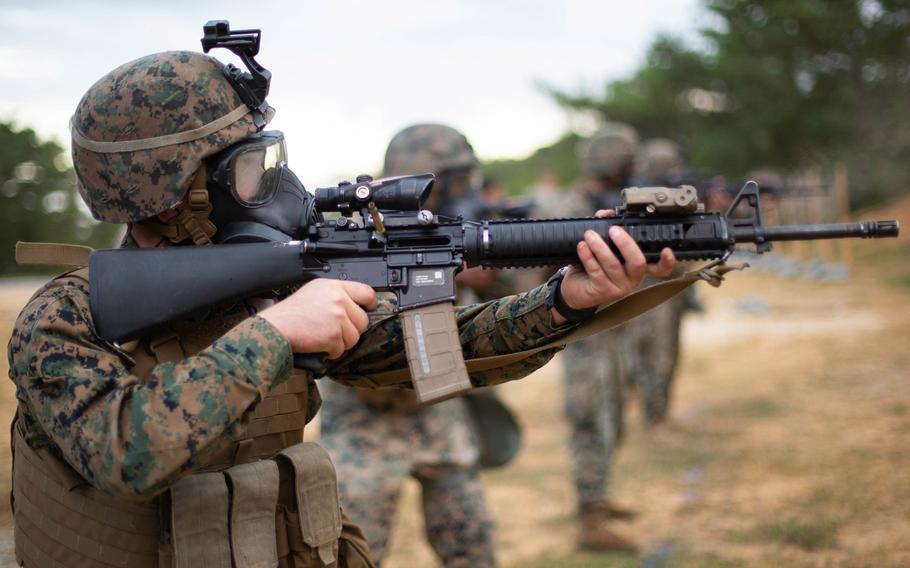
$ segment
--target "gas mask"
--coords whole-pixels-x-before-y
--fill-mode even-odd
[[[207,187],[212,207],[210,218],[217,228],[213,241],[220,243],[261,242],[267,241],[284,242],[300,237],[301,230],[318,219],[313,207],[313,199],[296,176],[287,166],[287,154],[283,134],[279,131],[264,131],[235,144],[206,159]]]

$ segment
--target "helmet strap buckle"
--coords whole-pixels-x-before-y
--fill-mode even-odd
[[[173,243],[179,243],[188,238],[192,239],[194,243],[199,246],[212,244],[212,238],[218,229],[209,218],[213,208],[206,187],[206,174],[204,165],[198,171],[183,204],[176,215],[166,221],[161,221],[157,219],[149,219],[142,222],[147,226]]]

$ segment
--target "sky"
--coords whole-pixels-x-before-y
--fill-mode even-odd
[[[368,172],[378,172],[387,143],[397,131],[414,122],[443,122],[464,131],[481,158],[522,157],[555,140],[570,127],[567,115],[539,87],[543,83],[569,91],[600,91],[607,80],[626,77],[636,69],[658,32],[694,38],[704,16],[697,0],[596,0],[522,1],[504,0],[244,1],[223,0],[134,2],[105,0],[2,0],[0,14],[0,119],[31,128],[69,148],[68,120],[84,92],[103,75],[124,62],[161,50],[199,50],[203,24],[209,19],[228,19],[233,29],[262,28],[262,42],[258,61],[273,73],[269,102],[278,112],[270,127],[285,131],[292,169],[310,189]],[[240,62],[226,50],[210,52],[224,62]]]

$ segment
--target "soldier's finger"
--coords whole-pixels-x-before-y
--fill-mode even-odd
[[[611,249],[601,237],[592,231],[585,233],[586,242],[612,284],[621,290],[627,290],[631,289],[631,285],[625,269]],[[614,233],[619,234],[613,229],[618,229],[618,227],[612,227],[609,232],[612,241]]]
[[[360,337],[360,333],[355,327],[353,323],[349,321],[344,321],[342,324],[342,334],[344,350],[352,349],[358,342]]]
[[[658,263],[654,264],[648,265],[648,273],[654,276],[662,278],[669,276],[675,268],[677,262],[675,256],[670,248],[666,247],[661,251]]]
[[[609,285],[609,279],[598,261],[592,252],[587,242],[583,241],[577,245],[577,252],[582,265],[589,279],[598,287]]]
[[[640,248],[634,240],[625,230],[617,226],[610,228],[610,238],[625,261],[625,271],[629,280],[633,286],[637,286],[645,274],[647,265],[645,257]]]
[[[336,336],[330,341],[328,341],[325,349],[328,359],[336,359],[342,356],[345,350],[344,345],[344,335],[345,331],[343,323],[339,323],[339,331],[340,337]]]
[[[362,333],[368,328],[369,318],[367,314],[361,306],[351,301],[346,307],[346,311],[351,322],[359,333]]]
[[[615,211],[612,209],[600,209],[595,213],[595,217],[610,217],[615,216]]]
[[[351,298],[356,303],[367,310],[375,310],[378,306],[378,300],[375,291],[369,286],[360,282],[346,281],[340,281],[345,291]]]

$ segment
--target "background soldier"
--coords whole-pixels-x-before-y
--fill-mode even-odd
[[[341,500],[347,513],[365,530],[375,562],[380,563],[388,549],[388,541],[405,479],[410,476],[420,482],[427,540],[445,566],[494,566],[493,524],[486,506],[482,485],[478,476],[478,449],[465,399],[457,398],[426,407],[419,407],[412,393],[347,389],[336,385],[326,389],[321,422],[322,441],[339,471]],[[476,186],[479,181],[478,161],[466,137],[452,127],[436,124],[419,124],[404,129],[393,137],[385,154],[384,175],[389,176],[433,172],[437,179],[427,209],[456,217],[459,204],[479,197]],[[495,271],[471,269],[459,276],[481,292]]]
[[[292,371],[293,353],[327,353],[329,373],[363,374],[405,367],[400,325],[389,302],[378,302],[373,289],[355,282],[316,280],[263,310],[254,300],[213,308],[205,318],[178,322],[135,341],[117,345],[100,339],[92,320],[87,273],[83,269],[54,279],[35,294],[17,319],[9,345],[10,371],[20,408],[13,429],[15,454],[13,482],[16,555],[26,567],[66,566],[276,566],[371,565],[362,534],[341,519],[331,463],[319,446],[300,442],[303,426],[318,410],[319,395],[309,373]],[[263,225],[263,233],[287,232],[298,223],[307,192],[286,164],[282,134],[260,132],[275,112],[264,101],[268,89],[248,74],[235,73],[211,57],[189,52],[168,52],[144,57],[118,67],[89,89],[72,117],[73,153],[80,193],[97,219],[130,226],[124,246],[151,247],[218,242],[233,221]],[[602,239],[590,232],[578,249],[586,269],[574,269],[555,286],[463,309],[457,314],[465,356],[478,357],[532,347],[567,332],[569,319],[553,308],[554,297],[575,308],[588,308],[614,300],[631,291],[645,273],[644,257],[627,233],[610,233],[627,262],[621,266]],[[550,350],[536,359],[472,377],[479,386],[524,376],[553,356]],[[668,251],[657,271],[668,272],[674,261]],[[262,69],[247,63],[252,74]]]
[[[680,350],[680,336],[682,317],[686,310],[702,310],[695,287],[690,287],[684,292],[627,325],[628,342],[629,348],[625,354],[627,377],[637,389],[641,400],[643,418],[646,426],[653,426],[666,420],[668,414],[673,380],[678,363]],[[685,184],[695,185],[693,177],[686,168],[678,145],[669,139],[653,139],[643,143],[636,159],[638,172],[633,184],[641,186],[660,186],[675,187]],[[656,281],[646,279],[645,286]]]
[[[624,398],[623,353],[630,338],[627,326],[569,345],[563,355],[565,399],[565,412],[570,428],[570,446],[580,525],[579,546],[599,550],[635,550],[634,542],[608,527],[611,521],[632,519],[636,513],[611,501],[608,494],[610,472],[613,456],[622,439]],[[569,215],[584,215],[585,210],[614,208],[621,203],[620,191],[630,184],[635,156],[638,149],[638,135],[632,127],[622,123],[609,123],[600,131],[579,145],[578,154],[584,178]]]

